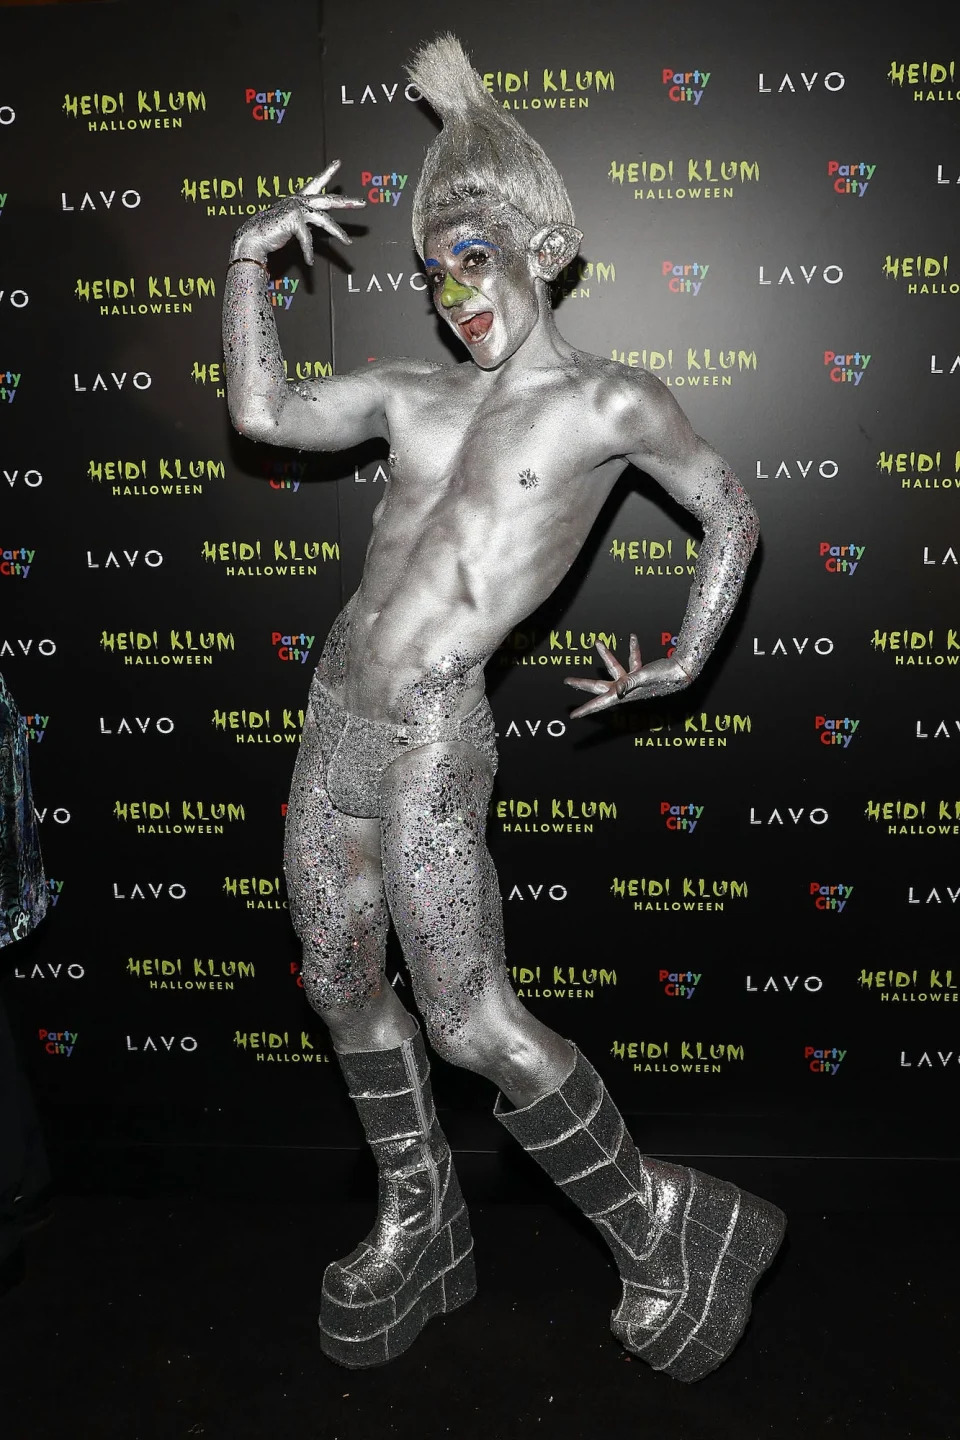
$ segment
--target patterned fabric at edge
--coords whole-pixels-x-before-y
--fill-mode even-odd
[[[0,947],[25,937],[45,915],[48,898],[30,784],[26,727],[3,679],[0,675]]]

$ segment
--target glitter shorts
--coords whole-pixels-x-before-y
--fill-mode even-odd
[[[310,686],[309,703],[322,756],[327,791],[335,807],[346,814],[362,818],[380,817],[380,785],[387,768],[401,755],[424,745],[454,741],[467,742],[485,758],[494,774],[497,766],[494,719],[486,696],[464,717],[432,718],[409,724],[376,721],[351,715],[328,690],[317,672]]]

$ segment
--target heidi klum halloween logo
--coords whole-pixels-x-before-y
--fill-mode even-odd
[[[597,828],[618,819],[618,809],[615,801],[549,797],[535,797],[527,798],[511,797],[490,802],[489,817],[504,834],[593,834]]]
[[[862,968],[858,980],[859,987],[877,997],[881,1002],[896,1003],[956,1003],[960,998],[960,973],[952,969],[915,969],[908,970],[892,970],[869,971]]]
[[[178,801],[141,799],[134,801],[115,800],[112,811],[115,821],[133,824],[136,834],[145,835],[222,835],[231,827],[246,821],[245,805],[241,803],[185,798]]]
[[[897,665],[921,666],[956,666],[960,661],[960,630],[954,629],[937,630],[932,628],[927,630],[901,630],[885,631],[875,630],[870,642],[872,648],[880,654],[889,655]]]
[[[630,368],[642,368],[655,373],[662,383],[671,388],[732,386],[735,378],[757,373],[758,361],[756,350],[750,350],[707,346],[682,349],[612,349],[610,359]]]
[[[730,740],[749,736],[753,731],[752,716],[714,712],[700,712],[680,718],[645,710],[639,705],[610,712],[608,723],[614,730],[622,730],[632,736],[634,748],[661,749],[726,748]],[[677,638],[673,636],[668,653],[672,653]]]
[[[91,481],[109,490],[111,496],[117,498],[165,498],[202,496],[204,492],[203,482],[225,478],[225,462],[211,458],[163,457],[149,460],[145,457],[112,457],[108,459],[92,459],[88,461],[86,473]]]
[[[626,184],[633,187],[633,200],[638,201],[661,201],[680,200],[691,201],[732,199],[745,186],[760,183],[759,161],[736,158],[702,157],[689,157],[685,160],[661,159],[611,160],[606,174],[610,182],[621,187]]]
[[[135,276],[121,277],[77,278],[73,293],[79,302],[96,302],[98,313],[106,317],[143,317],[192,314],[196,302],[217,299],[217,284],[212,276],[146,275],[138,280]]]
[[[882,824],[889,836],[916,836],[939,837],[960,835],[960,799],[919,800],[898,799],[894,800],[868,800],[863,814],[867,821]]]
[[[597,991],[617,985],[617,971],[599,968],[562,966],[535,966],[531,967],[512,967],[510,972],[518,997],[522,999],[567,1000],[594,1000]]]
[[[614,1040],[610,1052],[615,1058],[632,1063],[634,1072],[680,1074],[718,1074],[723,1072],[724,1067],[745,1062],[745,1049],[743,1045],[726,1042],[708,1042],[697,1040],[634,1040],[624,1041]]]
[[[915,490],[960,489],[960,449],[946,452],[938,448],[927,451],[914,449],[907,452],[887,452],[881,449],[878,456],[877,468],[891,478],[896,477],[902,490]]]
[[[184,178],[180,193],[182,200],[189,204],[203,206],[204,215],[209,218],[252,215],[268,208],[278,200],[292,196],[302,189],[312,177],[296,175],[258,174],[254,175],[214,176],[188,176]]]
[[[205,562],[223,567],[223,573],[229,577],[255,578],[260,577],[295,577],[316,576],[324,563],[341,560],[339,542],[302,538],[298,539],[248,540],[206,540],[202,542],[201,554]]]
[[[616,899],[631,901],[633,910],[645,913],[723,912],[727,904],[736,901],[746,901],[749,897],[749,887],[746,880],[730,879],[713,879],[702,876],[666,877],[637,877],[627,878],[613,877],[609,891]]]
[[[634,577],[645,578],[670,576],[692,577],[695,571],[695,563],[698,557],[698,541],[690,537],[679,540],[648,537],[639,537],[634,539],[613,539],[608,552],[613,559],[621,563],[632,562]]]
[[[101,631],[100,646],[107,654],[121,658],[124,665],[153,666],[212,665],[216,658],[235,651],[235,637],[232,632],[207,631],[190,629],[162,631],[156,629],[149,631]]]
[[[615,72],[611,69],[583,69],[563,65],[556,67],[515,71],[500,69],[484,73],[482,78],[485,88],[503,108],[515,111],[528,110],[581,110],[589,108],[591,99],[615,92]]]
[[[960,293],[960,281],[948,277],[950,258],[947,253],[936,256],[919,254],[900,256],[887,255],[882,267],[882,273],[903,285],[908,295],[955,296]]]
[[[596,643],[601,642],[616,653],[617,647],[617,632],[561,630],[541,631],[529,628],[518,628],[510,633],[495,653],[495,663],[501,667],[524,666],[553,667],[586,666],[592,667],[597,661]]]
[[[272,877],[258,876],[225,876],[222,888],[226,895],[241,901],[247,909],[260,910],[286,910],[289,903],[283,898],[285,891],[278,874]]]
[[[214,710],[210,721],[217,730],[233,739],[238,744],[297,744],[305,721],[305,711],[301,708],[268,707],[260,709]]]
[[[329,1056],[318,1048],[307,1030],[293,1031],[288,1030],[273,1032],[264,1031],[248,1032],[236,1030],[233,1037],[233,1044],[259,1062],[288,1063],[329,1063]]]
[[[911,89],[913,102],[960,101],[960,90],[956,89],[957,61],[942,56],[934,60],[925,59],[917,61],[892,61],[886,76],[890,84],[903,90]]]
[[[207,103],[205,92],[201,90],[137,90],[131,91],[79,93],[65,93],[62,109],[67,116],[84,123],[87,130],[96,133],[161,129],[183,129],[184,118],[191,119],[206,113]]]
[[[191,958],[131,957],[126,959],[125,970],[129,977],[145,982],[146,988],[153,990],[171,990],[195,992],[222,992],[235,990],[238,983],[256,978],[254,962],[195,957]]]

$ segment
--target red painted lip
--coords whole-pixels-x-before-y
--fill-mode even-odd
[[[458,323],[458,329],[465,342],[470,345],[478,344],[485,339],[493,323],[494,317],[492,311],[474,313]]]

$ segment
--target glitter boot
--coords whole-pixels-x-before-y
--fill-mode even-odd
[[[576,1050],[574,1069],[559,1088],[523,1109],[505,1110],[499,1096],[494,1114],[598,1229],[612,1251],[623,1282],[623,1297],[610,1322],[614,1334],[629,1351],[678,1380],[695,1381],[719,1366],[737,1344],[750,1317],[752,1288],[774,1257],[784,1233],[785,1217],[774,1205],[697,1171],[639,1155],[597,1071]]]
[[[383,1363],[407,1349],[431,1316],[453,1310],[473,1297],[476,1287],[471,1232],[450,1149],[435,1117],[425,1048],[420,1033],[391,1050],[341,1054],[337,1055],[380,1172],[378,1217],[371,1233],[349,1256],[326,1267],[320,1312],[321,1346],[327,1356],[346,1367],[359,1368]]]

